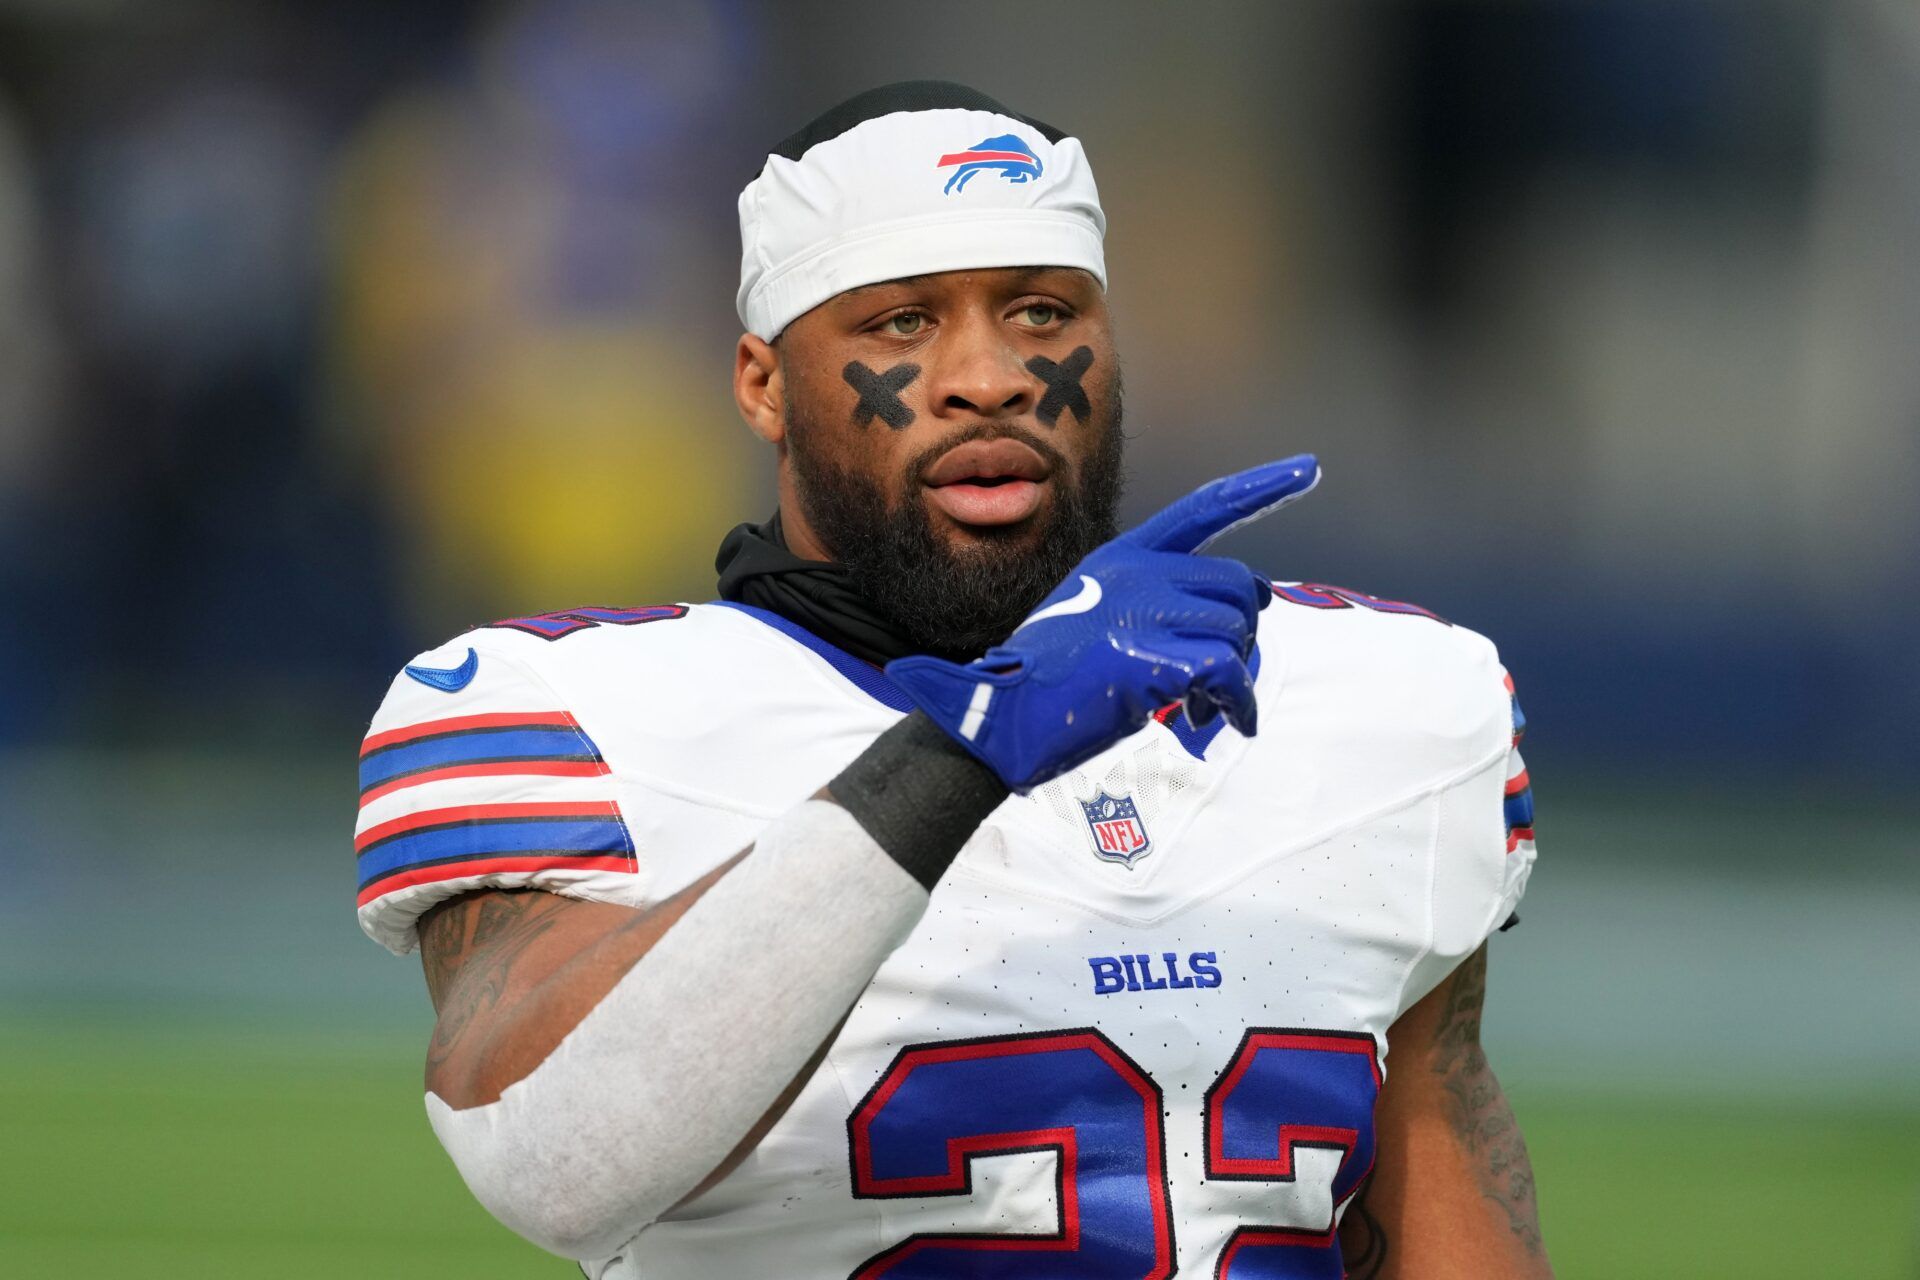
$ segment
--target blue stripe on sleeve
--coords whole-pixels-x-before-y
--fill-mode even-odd
[[[398,871],[424,864],[494,856],[549,852],[580,855],[631,854],[632,846],[625,824],[619,818],[584,817],[532,820],[484,820],[422,830],[388,840],[366,850],[359,858],[360,888]]]
[[[498,730],[474,730],[392,746],[369,754],[360,761],[360,786],[362,791],[396,777],[429,768],[507,759],[561,759],[596,760],[600,758],[589,740],[575,729],[514,728]]]
[[[1534,818],[1534,810],[1532,792],[1530,787],[1516,794],[1505,798],[1505,823],[1510,833],[1514,828],[1532,826]]]

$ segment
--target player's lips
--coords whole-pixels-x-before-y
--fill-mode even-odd
[[[1005,438],[965,442],[941,455],[921,476],[933,504],[956,522],[973,525],[996,525],[1016,523],[1033,515],[1040,506],[1052,470],[1038,452],[1019,440]]]

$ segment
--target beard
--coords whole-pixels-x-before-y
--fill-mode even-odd
[[[865,601],[889,621],[918,652],[969,661],[1006,638],[1087,554],[1116,534],[1115,514],[1123,487],[1122,440],[1117,388],[1114,414],[1083,463],[1077,468],[1036,432],[1010,424],[980,423],[941,439],[912,458],[891,489],[843,467],[812,448],[816,436],[788,402],[788,439],[798,496],[806,518]],[[933,460],[962,442],[999,438],[1017,439],[1035,450],[1051,466],[1053,500],[1031,520],[1017,525],[976,527],[964,539],[943,540],[933,529],[919,477]]]

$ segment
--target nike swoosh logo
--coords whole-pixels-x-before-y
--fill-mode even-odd
[[[1081,589],[1073,596],[1037,610],[1023,622],[1016,632],[1037,622],[1051,618],[1086,613],[1095,608],[1101,601],[1103,593],[1100,583],[1089,575],[1081,574]]]
[[[478,660],[477,653],[471,646],[464,661],[455,667],[444,669],[424,666],[410,665],[404,668],[405,674],[419,682],[444,692],[453,693],[464,689],[473,679],[477,672]]]

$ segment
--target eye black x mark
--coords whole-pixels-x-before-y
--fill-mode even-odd
[[[901,363],[877,374],[859,361],[848,362],[843,371],[843,378],[860,396],[851,418],[856,426],[865,427],[877,416],[893,429],[902,430],[913,421],[915,415],[898,394],[919,376],[922,367],[913,363]]]
[[[1093,362],[1094,356],[1090,347],[1080,346],[1058,363],[1039,355],[1029,360],[1025,367],[1045,382],[1047,389],[1035,412],[1040,421],[1050,427],[1055,425],[1062,410],[1071,410],[1084,425],[1091,416],[1090,404],[1081,381]]]

